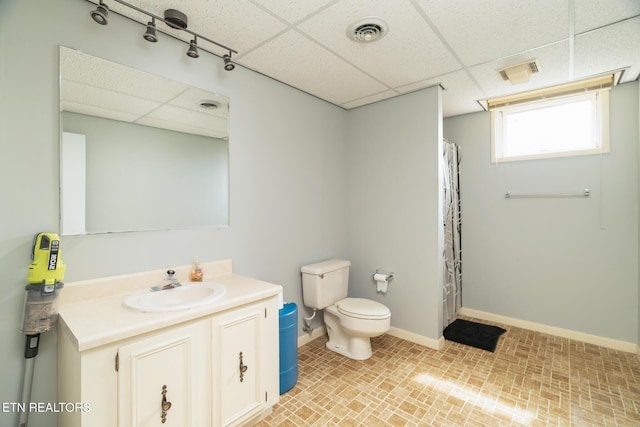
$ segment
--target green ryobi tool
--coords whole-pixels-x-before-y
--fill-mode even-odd
[[[62,282],[66,266],[61,258],[60,239],[57,234],[43,232],[35,235],[31,254],[32,262],[28,270],[27,284],[25,288],[25,305],[23,315],[21,332],[26,335],[25,356],[26,362],[22,393],[22,401],[24,409],[20,414],[19,427],[26,427],[28,419],[35,361],[38,351],[40,333],[51,330],[55,325],[58,317],[57,298],[60,289],[64,286]]]

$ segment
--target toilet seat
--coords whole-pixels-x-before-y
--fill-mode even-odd
[[[390,317],[390,310],[384,305],[372,300],[360,298],[346,298],[339,301],[335,304],[339,312],[347,316],[362,319],[385,319]]]

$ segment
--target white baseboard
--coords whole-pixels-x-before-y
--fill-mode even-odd
[[[302,347],[301,346],[310,342],[324,335],[326,335],[326,329],[325,325],[323,325],[319,327],[314,329],[311,334],[305,334],[301,336],[298,337],[297,343],[298,347]]]
[[[626,352],[635,353],[640,357],[640,343],[633,343],[584,333],[542,324],[463,307],[459,311],[460,315],[503,324],[579,341]],[[409,331],[394,327],[391,327],[387,334],[437,350],[444,348],[445,342],[444,336],[436,339],[417,334]],[[299,347],[310,342],[319,337],[326,335],[326,327],[323,325],[313,330],[312,334],[306,334],[298,337],[297,343]]]
[[[504,316],[478,310],[462,307],[459,311],[460,316],[461,315],[521,328],[548,334],[592,344],[617,350],[640,354],[640,345],[638,344],[584,333],[556,327]]]
[[[437,340],[395,327],[391,327],[387,333],[392,336],[397,337],[412,342],[437,350],[443,349],[445,342],[444,337],[441,337]],[[298,347],[308,343],[326,334],[326,328],[324,325],[313,330],[312,334],[306,334],[298,337]]]
[[[445,340],[443,336],[438,339],[435,339],[421,335],[395,327],[391,327],[387,333],[392,336],[406,340],[412,342],[437,350],[439,350],[443,348],[445,344]]]

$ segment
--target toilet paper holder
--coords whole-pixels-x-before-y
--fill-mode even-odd
[[[388,282],[392,281],[394,277],[394,273],[393,272],[387,273],[380,273],[379,269],[376,269],[376,270],[372,277],[374,281],[383,280],[387,282]],[[383,277],[380,276],[385,276]]]

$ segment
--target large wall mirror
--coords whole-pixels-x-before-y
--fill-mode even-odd
[[[60,46],[61,173],[61,234],[68,235],[218,226],[229,225],[229,194],[228,127],[229,99],[223,96]]]

